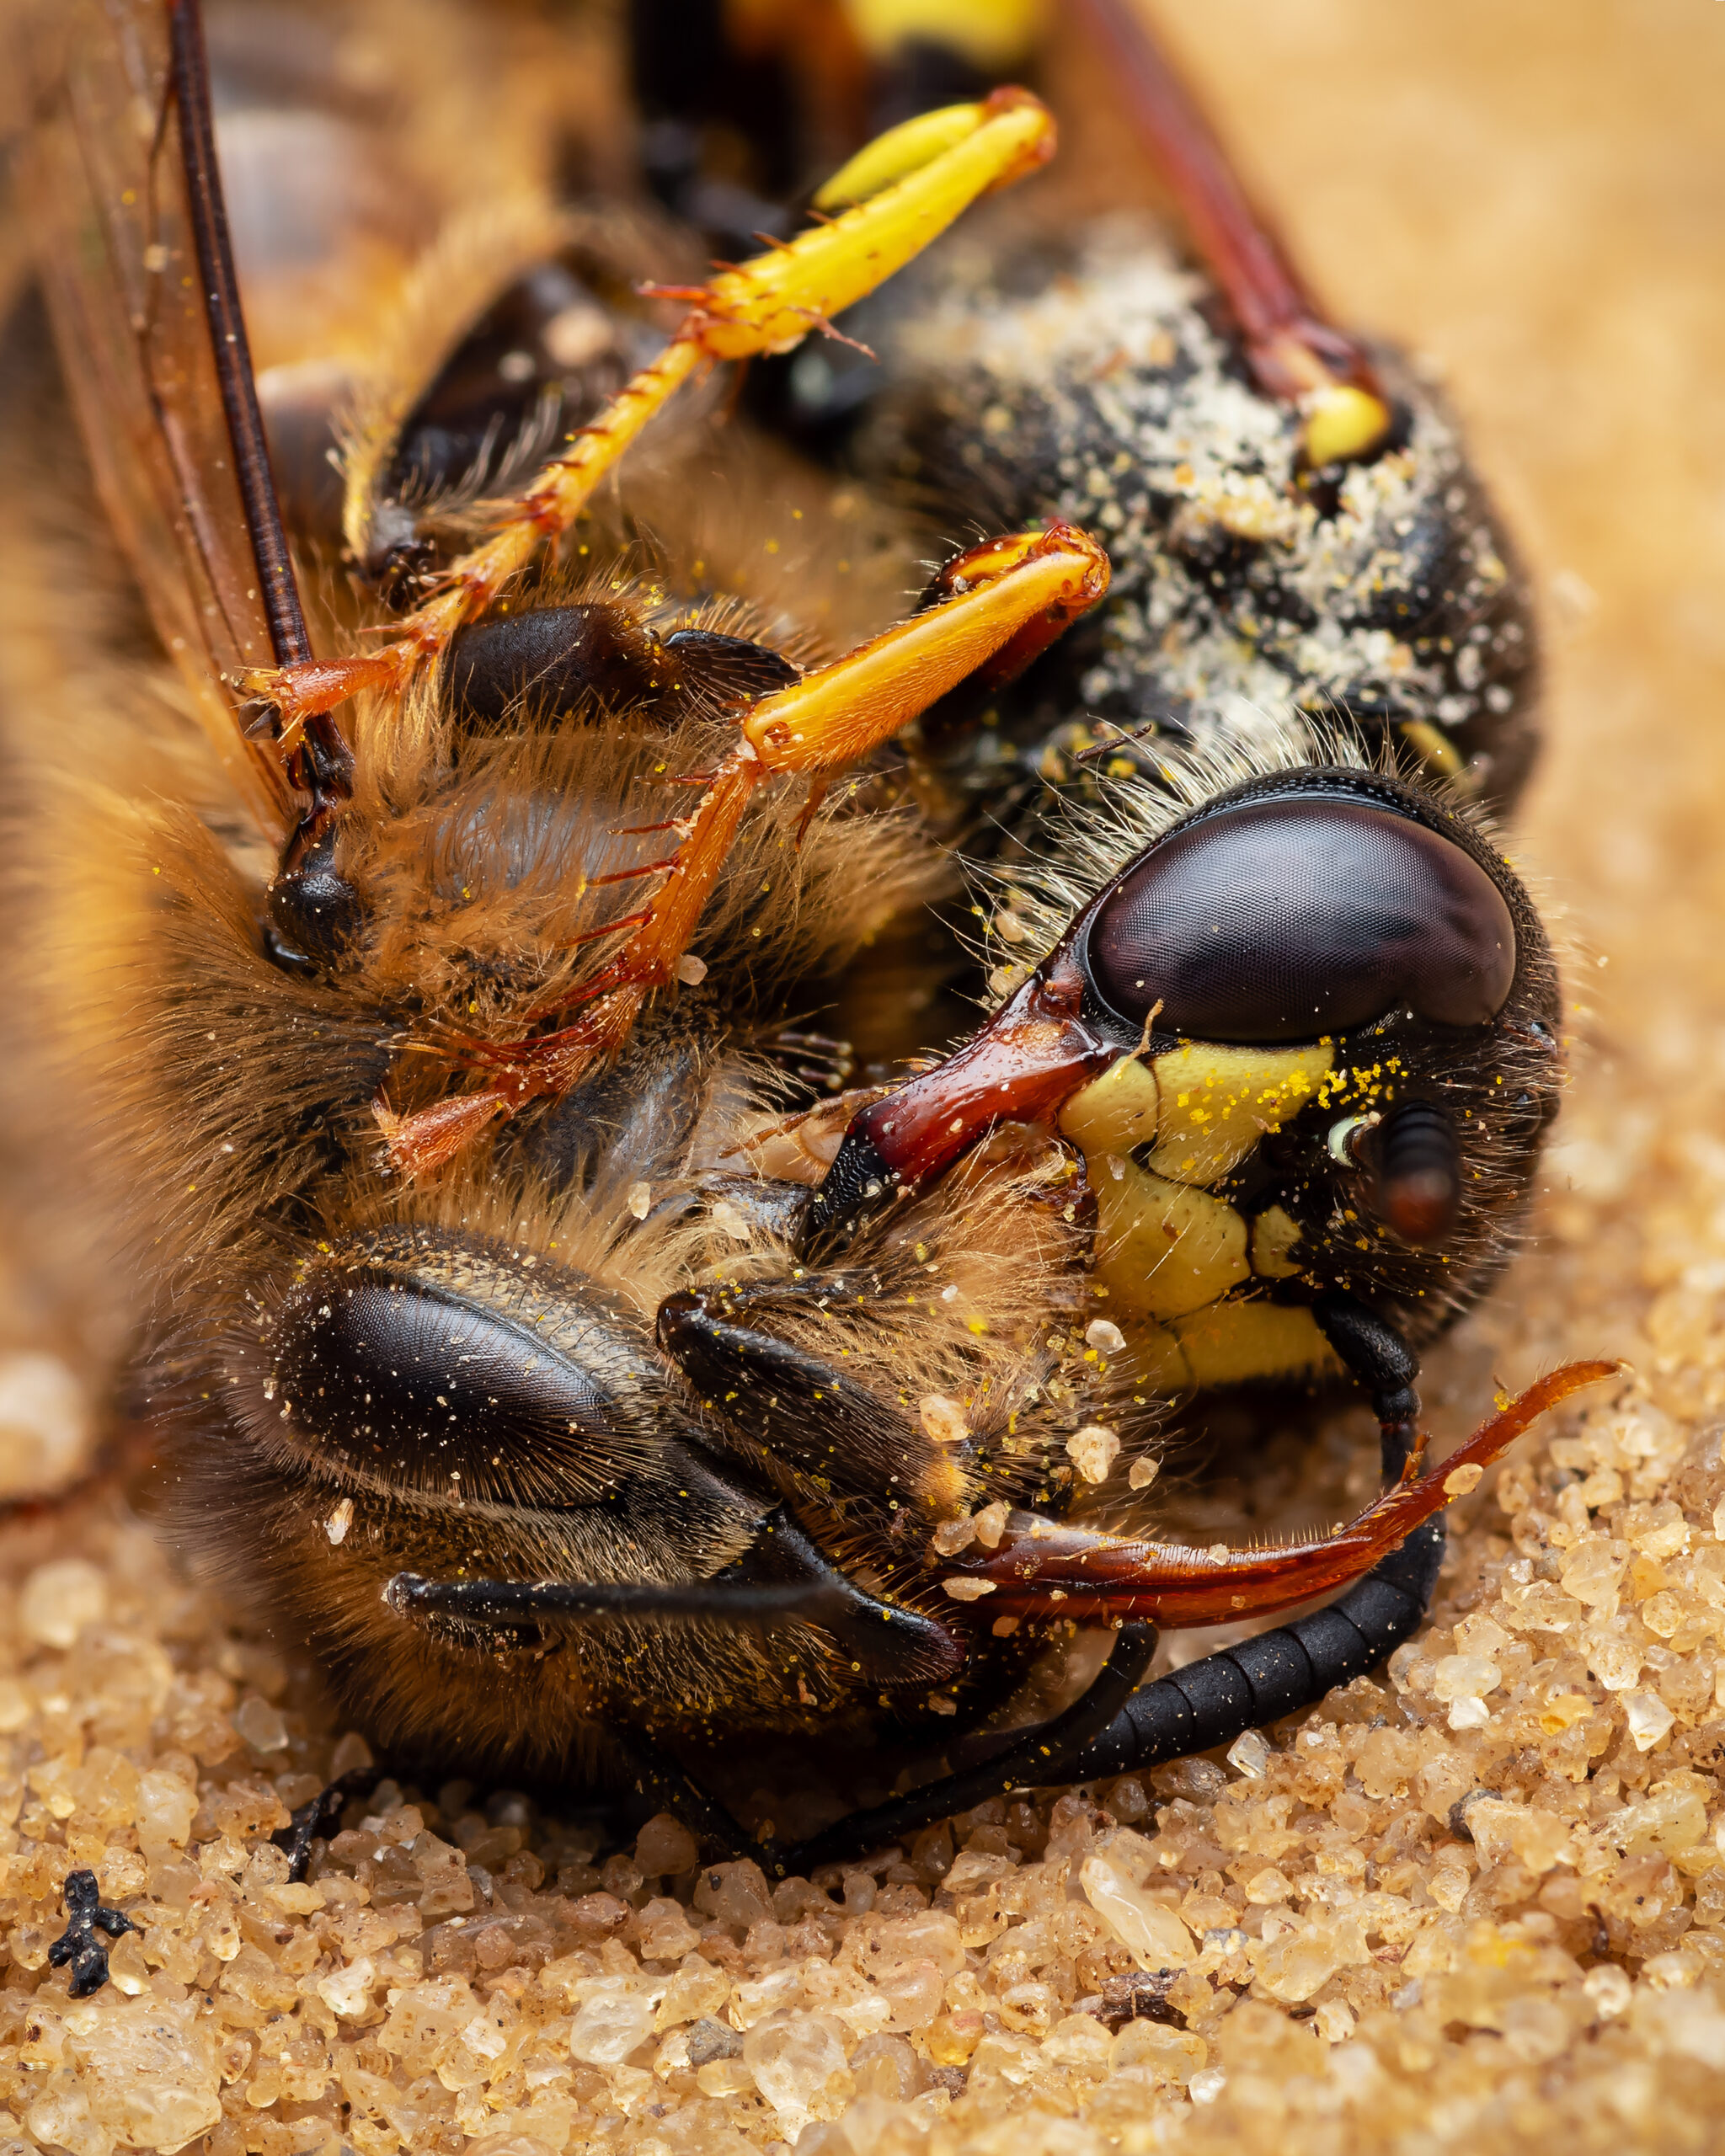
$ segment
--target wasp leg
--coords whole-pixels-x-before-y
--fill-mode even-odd
[[[374,654],[280,666],[247,675],[246,689],[275,705],[291,739],[310,722],[362,690],[398,690],[419,667],[441,655],[459,628],[484,610],[546,544],[564,533],[638,435],[694,372],[710,363],[788,350],[877,286],[920,252],[978,197],[1033,170],[1053,154],[1053,124],[1045,109],[1025,91],[1000,91],[981,104],[955,109],[952,125],[931,138],[921,121],[906,151],[895,156],[889,137],[873,147],[874,190],[843,213],[702,286],[658,292],[688,302],[691,310],[662,354],[638,373],[531,483],[489,540],[454,563],[435,595],[402,622],[400,637]]]
[[[1112,62],[1128,109],[1168,181],[1196,244],[1235,315],[1252,371],[1264,395],[1301,405],[1306,414],[1303,443],[1306,462],[1313,467],[1370,456],[1386,445],[1394,418],[1361,347],[1326,321],[1268,221],[1254,209],[1201,109],[1155,39],[1141,9],[1124,0],[1079,0],[1079,7]]]
[[[139,1929],[122,1912],[100,1905],[99,1884],[93,1870],[79,1869],[67,1874],[63,1891],[67,1930],[48,1947],[47,1960],[52,1967],[72,1966],[71,1994],[75,1999],[88,1997],[108,1983],[109,1972],[107,1950],[93,1935],[99,1929],[113,1940]]]
[[[1125,1703],[1131,1699],[1155,1652],[1157,1634],[1152,1625],[1130,1622],[1122,1626],[1106,1663],[1081,1698],[1052,1721],[1032,1729],[980,1766],[942,1779],[900,1800],[847,1815],[802,1844],[772,1853],[769,1868],[778,1876],[808,1875],[820,1865],[843,1861],[920,1831],[923,1827],[1015,1789],[1048,1785],[1071,1778],[1072,1762],[1112,1726]]]
[[[503,1067],[491,1087],[445,1101],[406,1118],[375,1109],[397,1171],[423,1173],[454,1156],[485,1123],[538,1097],[563,1094],[589,1069],[619,1051],[650,994],[672,983],[757,787],[773,776],[819,777],[851,766],[948,691],[1005,649],[1039,646],[1101,600],[1108,587],[1108,558],[1095,541],[1071,526],[1059,524],[985,543],[960,559],[972,568],[951,597],[754,704],[742,723],[740,744],[712,774],[655,889],[621,950],[570,998],[590,1006],[570,1027],[487,1050],[487,1060]]]

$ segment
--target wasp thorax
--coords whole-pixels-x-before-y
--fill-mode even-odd
[[[1485,1024],[1503,1006],[1514,978],[1517,942],[1503,896],[1478,863],[1442,835],[1390,808],[1354,799],[1282,798],[1245,803],[1183,828],[1149,852],[1102,904],[1088,934],[1088,970],[1097,995],[1123,1017],[1137,1025],[1159,1004],[1158,1026],[1177,1034],[1223,1042],[1292,1042],[1349,1030],[1398,1008],[1446,1027]]]

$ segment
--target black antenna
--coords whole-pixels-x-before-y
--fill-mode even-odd
[[[236,275],[214,138],[206,54],[198,0],[171,0],[169,24],[173,79],[189,207],[227,432],[275,663],[281,667],[307,661],[313,656],[271,472]],[[302,752],[296,754],[289,776],[312,796],[311,807],[288,847],[295,856],[316,835],[337,802],[349,797],[352,757],[344,739],[326,714],[306,722]]]

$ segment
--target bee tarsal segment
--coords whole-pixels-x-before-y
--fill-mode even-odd
[[[248,691],[275,704],[290,733],[359,692],[397,690],[524,570],[541,547],[565,532],[637,436],[702,364],[787,352],[895,274],[977,198],[1032,171],[1054,153],[1054,126],[1045,108],[1027,93],[1004,90],[981,104],[952,109],[937,135],[913,122],[875,145],[879,163],[847,183],[862,198],[841,216],[698,287],[653,287],[658,296],[686,301],[692,309],[663,353],[616,394],[606,411],[542,469],[486,542],[451,565],[439,592],[408,617],[394,639],[378,652],[257,671],[247,679]]]

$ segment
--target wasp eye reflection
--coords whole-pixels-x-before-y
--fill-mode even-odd
[[[1487,1022],[1507,1001],[1516,969],[1515,931],[1506,901],[1486,871],[1451,841],[1391,808],[1351,799],[1285,795],[1244,803],[1183,828],[1151,848],[1098,907],[1088,936],[1087,965],[1092,988],[1121,1018],[1139,1026],[1160,999],[1160,1028],[1188,1038],[1257,1044],[1311,1039],[1370,1022],[1398,1006],[1440,1024],[1461,1027]]]

